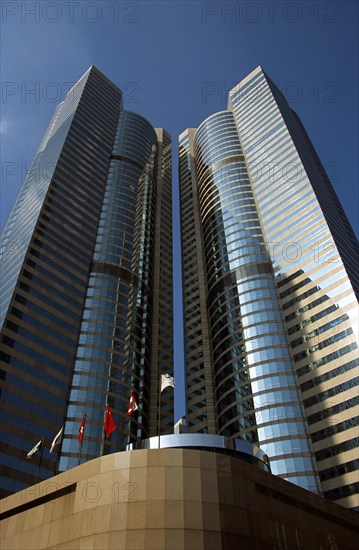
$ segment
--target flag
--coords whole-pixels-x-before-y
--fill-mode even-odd
[[[86,415],[85,415],[82,420],[81,423],[78,433],[78,443],[80,444],[82,443],[84,431],[86,419]]]
[[[51,447],[49,452],[52,453],[56,445],[60,443],[62,439],[63,428],[63,426],[53,440]]]
[[[113,431],[117,429],[117,427],[114,422],[112,415],[109,404],[107,404],[106,409],[104,423],[104,430],[106,434],[106,437],[109,437]]]
[[[162,374],[161,377],[161,393],[165,388],[170,387],[175,388],[175,381],[173,377],[172,377],[168,374]]]
[[[134,411],[138,410],[138,406],[136,400],[135,395],[133,390],[131,390],[130,394],[130,398],[128,411],[127,416],[131,416]]]
[[[27,454],[27,459],[31,458],[35,453],[41,449],[43,440],[42,438]]]

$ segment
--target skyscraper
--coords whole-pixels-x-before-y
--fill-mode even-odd
[[[190,432],[217,433],[246,439],[259,445],[270,456],[272,472],[348,507],[358,507],[358,311],[359,281],[356,269],[358,265],[358,244],[326,173],[302,124],[268,76],[259,66],[229,93],[228,108],[207,118],[197,129],[188,129],[180,135],[180,179],[186,375],[187,424]]]
[[[58,470],[63,471],[85,460],[124,448],[127,442],[158,434],[159,380],[161,372],[172,374],[173,362],[171,162],[171,139],[165,130],[155,128],[142,116],[122,108],[122,92],[95,67],[91,67],[70,91],[55,111],[23,184],[2,236],[1,305],[1,390],[2,426],[1,433],[2,495],[22,489],[34,482],[34,463],[26,459],[26,453],[44,436],[45,442],[39,479],[45,479]],[[164,391],[161,401],[161,430],[165,433],[173,430],[173,396]],[[106,405],[110,405],[117,429],[106,439],[103,429]],[[50,442],[63,425],[64,429],[62,441],[56,452],[49,453]],[[127,414],[131,388],[140,408],[129,418]],[[78,436],[81,423],[84,429],[80,458]]]

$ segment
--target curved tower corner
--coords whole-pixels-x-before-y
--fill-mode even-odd
[[[171,138],[165,130],[155,129],[141,115],[122,109],[122,91],[95,67],[91,67],[68,94],[55,111],[5,228],[2,240],[3,269],[2,274],[1,387],[2,429],[1,463],[3,472],[1,492],[5,496],[33,484],[40,459],[38,454],[29,460],[25,457],[38,441],[44,439],[38,476],[41,480],[93,458],[124,449],[128,442],[158,434],[159,378],[161,373],[173,374],[172,295]],[[173,432],[173,392],[167,389],[161,402],[161,432]],[[111,410],[117,429],[105,438],[104,419],[107,404]],[[131,417],[127,416],[131,389],[137,401],[138,409]],[[62,442],[50,453],[51,443],[63,426]],[[82,443],[79,434],[80,425],[83,430]]]
[[[206,431],[206,424],[197,421],[197,412],[201,407],[219,433],[249,439],[259,444],[271,458],[272,471],[290,481],[319,492],[347,507],[357,507],[358,393],[358,333],[357,274],[354,268],[358,245],[329,180],[298,117],[288,106],[283,96],[259,66],[230,92],[228,110],[207,118],[197,130],[189,130],[180,135],[180,184],[182,217],[185,343],[188,421],[191,431]],[[186,242],[199,252],[195,259],[187,257]],[[197,363],[207,365],[196,372]]]

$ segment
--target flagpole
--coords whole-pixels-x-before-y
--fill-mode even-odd
[[[104,421],[103,423],[102,432],[101,447],[100,452],[100,456],[102,456],[104,455],[105,439],[106,436],[104,428]],[[106,411],[106,409],[104,410]],[[106,416],[106,412],[105,413]],[[104,418],[105,420],[105,417]]]
[[[86,422],[87,414],[85,414],[83,418],[84,419],[83,424],[83,430],[81,436],[82,434],[80,445],[78,460],[78,465],[80,465],[82,453],[82,447],[83,443],[84,433]]]
[[[131,436],[132,418],[132,414],[136,411],[137,411],[139,407],[138,407],[134,391],[135,390],[131,389],[130,394],[130,398],[127,415],[129,417],[128,420],[128,445],[132,444],[131,443]]]
[[[160,449],[160,443],[161,425],[161,393],[162,395],[161,388],[161,373],[159,373],[159,413],[158,418],[159,416],[158,425],[158,449]]]
[[[102,457],[105,453],[105,440],[107,436],[106,433],[105,428],[105,424],[107,412],[107,408],[109,404],[108,401],[106,402],[104,419],[103,423],[102,436],[101,450],[100,451]]]
[[[41,449],[39,461],[37,473],[36,480],[36,484],[37,484],[39,479],[40,471],[42,460],[44,444],[44,436],[42,436],[41,443]]]
[[[129,416],[128,423],[128,445],[130,445],[131,441],[131,416]]]

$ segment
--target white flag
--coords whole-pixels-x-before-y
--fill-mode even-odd
[[[49,452],[52,453],[56,445],[60,443],[62,439],[63,428],[63,426],[55,437],[53,441]]]
[[[27,456],[28,460],[32,456],[39,450],[41,449],[42,442],[42,438],[27,454]]]
[[[168,374],[163,375],[162,373],[161,378],[161,393],[165,388],[170,387],[175,388],[175,379]]]

